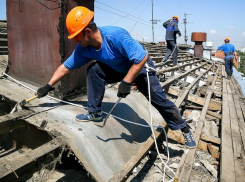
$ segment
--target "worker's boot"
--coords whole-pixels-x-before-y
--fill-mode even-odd
[[[191,131],[190,131],[187,133],[182,132],[183,135],[185,140],[185,145],[189,148],[195,148],[196,147],[196,143],[194,139]]]
[[[97,113],[91,113],[89,112],[85,114],[81,114],[77,115],[75,119],[80,122],[95,121],[101,121],[102,119],[102,111],[101,111]]]

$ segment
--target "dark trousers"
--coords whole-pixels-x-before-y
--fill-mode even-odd
[[[88,112],[98,112],[102,110],[101,105],[105,91],[105,87],[106,83],[113,83],[122,81],[126,74],[127,73],[121,73],[114,70],[108,66],[104,64],[98,62],[94,62],[88,67],[87,76],[87,83],[88,105]],[[151,99],[152,104],[159,112],[172,130],[176,130],[184,128],[186,124],[185,120],[181,116],[178,109],[173,102],[167,99],[165,93],[162,89],[158,79],[155,72],[149,72]],[[145,67],[141,72],[134,82],[140,92],[148,99],[149,97],[148,92],[148,88],[147,77]],[[148,58],[148,64],[154,66],[151,58]]]
[[[233,71],[232,66],[233,68],[233,59],[235,58],[229,57],[231,58],[226,58],[225,61],[225,69],[228,76],[232,76]]]
[[[167,40],[167,52],[165,56],[165,60],[167,60],[171,54],[173,52],[172,58],[173,56],[173,65],[176,66],[177,64],[178,47],[176,44],[177,43],[173,40]]]

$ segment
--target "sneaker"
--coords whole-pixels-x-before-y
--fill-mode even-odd
[[[195,148],[196,146],[196,144],[191,131],[188,133],[182,133],[184,137],[185,141],[185,145],[189,148]]]
[[[77,115],[75,119],[80,122],[94,121],[98,121],[102,120],[102,111],[101,111],[97,113],[91,113],[89,112],[85,114],[81,114]]]

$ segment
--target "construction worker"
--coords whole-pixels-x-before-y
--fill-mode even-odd
[[[48,94],[48,92],[52,90],[54,85],[70,71],[79,68],[92,60],[98,60],[92,63],[91,63],[87,70],[87,84],[88,106],[88,113],[77,115],[75,119],[80,122],[93,121],[98,121],[102,120],[102,110],[101,105],[105,90],[105,83],[111,83],[120,82],[118,89],[117,96],[124,98],[130,93],[132,83],[134,83],[142,94],[148,99],[148,87],[146,69],[144,66],[146,62],[150,67],[155,68],[155,67],[151,59],[147,54],[142,45],[130,36],[128,32],[122,28],[110,26],[100,27],[98,29],[93,20],[94,13],[85,7],[79,6],[71,10],[68,14],[66,20],[66,24],[69,34],[68,38],[71,39],[79,43],[70,57],[57,69],[47,85],[38,89],[37,93],[39,98]],[[151,100],[152,104],[161,114],[172,130],[176,130],[181,129],[185,138],[187,147],[192,148],[196,146],[193,136],[187,125],[185,120],[181,116],[177,108],[174,103],[167,99],[164,92],[154,71],[150,71],[149,76],[151,89]]]
[[[224,58],[225,64],[225,68],[227,75],[227,79],[229,79],[230,81],[233,72],[233,68],[232,70],[233,65],[234,55],[237,60],[236,55],[236,53],[234,45],[230,44],[230,40],[227,36],[224,40],[224,41],[226,43],[221,46],[217,48],[217,53],[220,49],[220,51],[224,51],[225,56]]]
[[[177,15],[174,15],[172,18],[163,23],[163,25],[166,29],[166,36],[167,48],[167,52],[164,58],[165,63],[166,62],[173,51],[173,56],[172,54],[173,60],[173,65],[175,66],[177,65],[177,61],[178,47],[176,43],[176,34],[180,34],[178,35],[181,36],[181,33],[178,28],[178,23],[179,19]]]

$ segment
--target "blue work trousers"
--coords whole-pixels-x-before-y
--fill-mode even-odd
[[[232,76],[233,71],[232,66],[233,68],[233,58],[231,57],[229,58],[225,58],[225,69],[228,76]]]
[[[165,56],[165,60],[167,60],[173,51],[173,56],[172,54],[173,60],[173,65],[176,66],[177,64],[178,47],[176,44],[177,43],[173,40],[167,40],[167,51]]]
[[[88,105],[88,112],[97,112],[101,111],[101,104],[104,96],[105,88],[106,83],[113,83],[122,81],[126,74],[127,73],[121,73],[114,70],[108,66],[102,63],[98,62],[94,62],[88,67],[87,74],[87,83]],[[158,79],[155,72],[149,72],[150,85],[151,99],[152,104],[159,112],[172,130],[176,130],[184,128],[186,126],[186,122],[181,116],[178,109],[173,102],[167,99],[165,93],[162,89]],[[148,99],[149,98],[148,91],[148,86],[147,79],[146,70],[144,67],[143,69],[134,82],[137,87],[142,94]],[[151,67],[154,67],[152,60],[148,57],[148,62]]]

